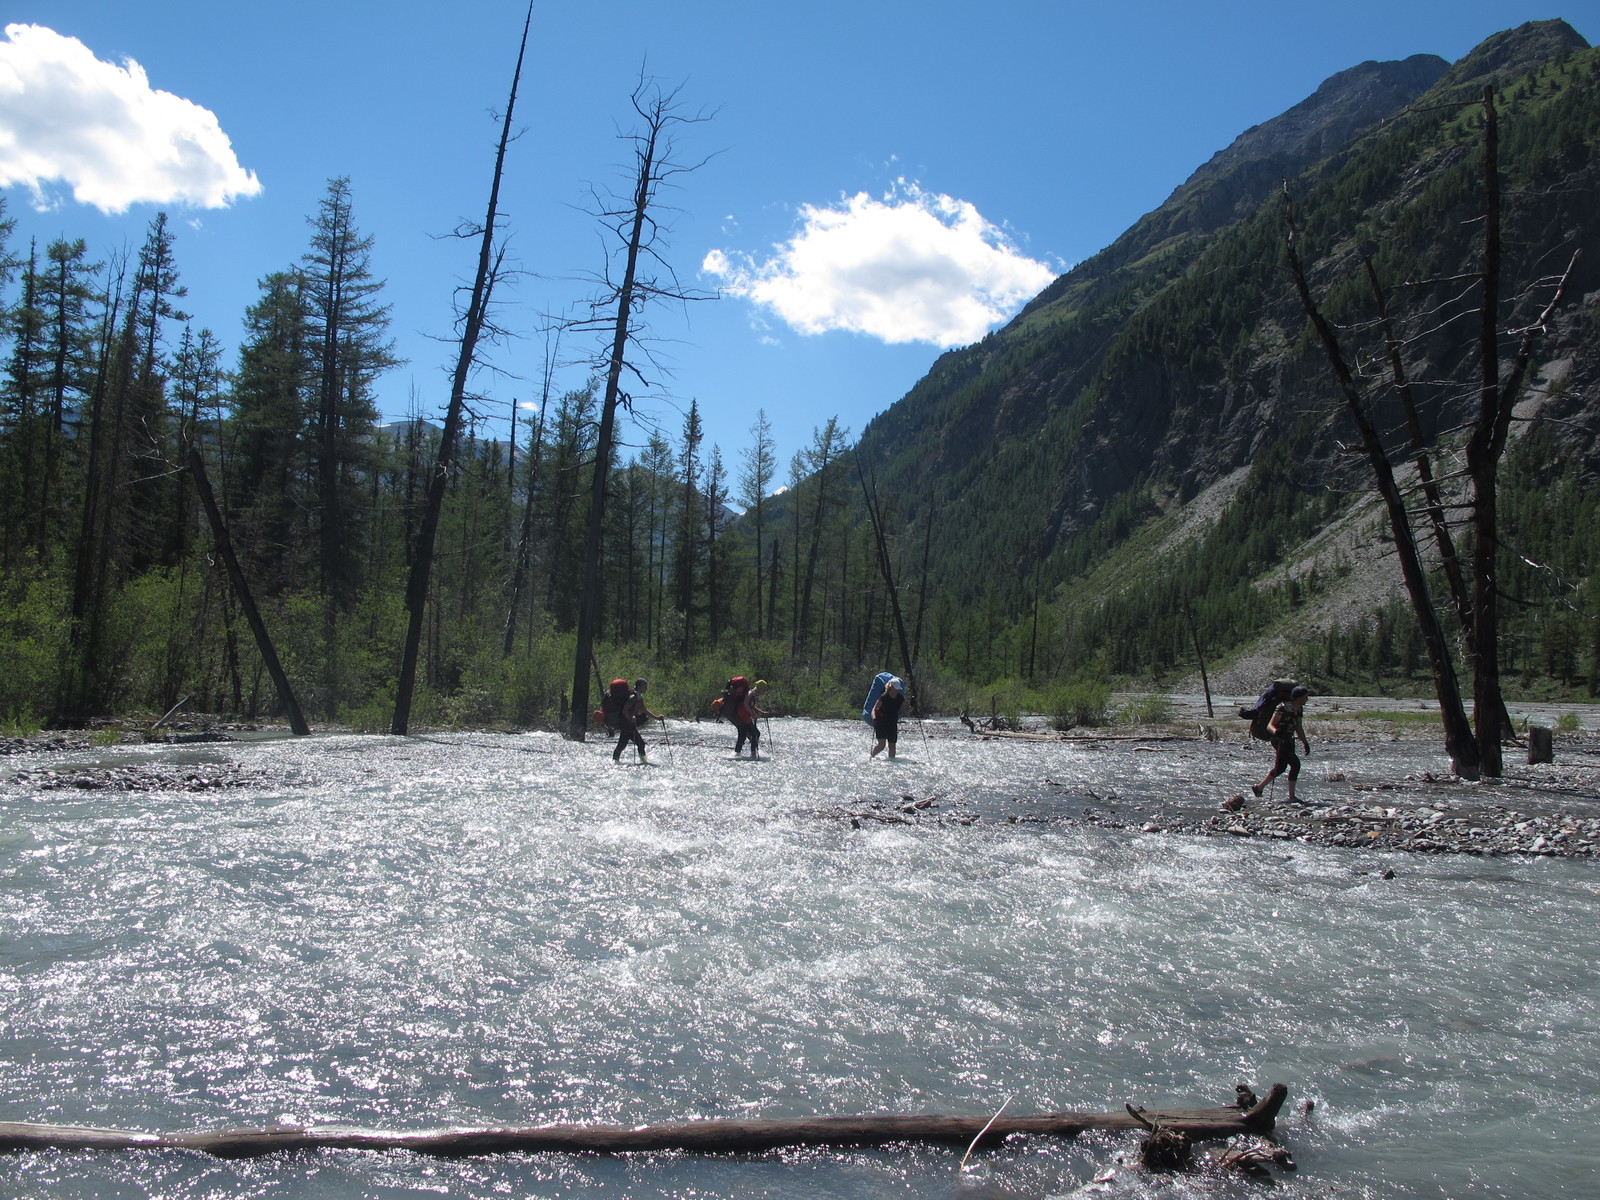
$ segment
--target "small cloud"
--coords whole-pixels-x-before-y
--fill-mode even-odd
[[[114,214],[136,203],[175,203],[204,208],[226,207],[235,197],[256,195],[262,188],[255,174],[241,167],[215,114],[193,102],[151,87],[143,67],[129,58],[121,66],[99,60],[82,42],[39,25],[9,24],[0,45],[0,187],[21,186],[29,190],[37,207],[52,207],[46,185],[59,182],[70,186],[74,200]]]
[[[880,200],[861,192],[831,207],[801,206],[799,231],[763,263],[743,253],[713,249],[703,259],[702,272],[721,279],[727,290],[771,311],[798,332],[811,334],[840,329],[866,334],[890,343],[927,342],[944,348],[976,341],[1056,277],[1052,267],[1024,256],[1002,230],[983,218],[972,203],[925,191],[903,179]]]

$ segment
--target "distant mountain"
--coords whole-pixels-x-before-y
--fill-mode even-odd
[[[1182,544],[1218,539],[1229,500],[1248,481],[1261,494],[1283,487],[1278,505],[1298,520],[1231,561],[1251,585],[1286,569],[1320,533],[1358,509],[1367,481],[1321,350],[1312,341],[1284,269],[1284,187],[1294,195],[1314,286],[1369,356],[1372,308],[1358,260],[1366,250],[1406,315],[1408,368],[1424,392],[1430,438],[1447,440],[1472,403],[1473,326],[1462,324],[1481,239],[1481,94],[1496,88],[1506,195],[1503,328],[1525,324],[1550,296],[1542,282],[1583,250],[1570,303],[1539,344],[1532,397],[1560,419],[1562,463],[1600,469],[1600,338],[1594,301],[1600,282],[1600,58],[1568,24],[1552,19],[1494,35],[1454,65],[1432,55],[1362,64],[1333,76],[1285,114],[1243,132],[1109,247],[1054,281],[1009,324],[973,346],[943,354],[923,380],[864,430],[860,450],[900,527],[918,529],[931,509],[936,529],[929,576],[959,603],[1017,617],[1038,596],[1055,597],[1063,621],[1106,598],[1084,593],[1085,582],[1161,521],[1181,525],[1183,510],[1198,499],[1209,516]],[[1188,601],[1213,613],[1211,636],[1237,648],[1247,633],[1227,616],[1238,579],[1183,579]],[[1166,543],[1138,576],[1153,588],[1178,544]],[[1454,305],[1455,318],[1442,328],[1429,316]]]

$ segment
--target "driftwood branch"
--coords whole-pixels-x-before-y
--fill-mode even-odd
[[[91,1150],[182,1149],[227,1158],[246,1158],[281,1152],[323,1149],[400,1150],[445,1157],[541,1152],[615,1153],[672,1150],[700,1153],[757,1153],[784,1146],[878,1147],[903,1141],[993,1147],[1015,1134],[1070,1138],[1091,1130],[1141,1130],[1154,1124],[1197,1140],[1269,1134],[1288,1092],[1284,1084],[1274,1084],[1265,1098],[1246,1111],[1235,1105],[1209,1108],[1107,1112],[1071,1112],[1019,1117],[880,1115],[762,1120],[710,1120],[635,1126],[560,1124],[534,1127],[394,1133],[336,1127],[313,1128],[283,1127],[161,1134],[86,1127],[0,1122],[0,1153],[48,1149]]]

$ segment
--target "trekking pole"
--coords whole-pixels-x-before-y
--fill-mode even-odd
[[[773,743],[770,728],[770,716],[764,716],[763,718],[766,728],[768,744],[770,753],[773,747]]]
[[[675,769],[675,752],[673,748],[665,718],[661,716],[660,720],[663,727],[663,737],[669,752],[669,762]]]

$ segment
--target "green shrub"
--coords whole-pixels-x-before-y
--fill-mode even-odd
[[[1057,684],[1047,692],[1043,707],[1055,730],[1064,731],[1081,726],[1097,727],[1107,724],[1107,712],[1110,696],[1109,686],[1102,681],[1088,680],[1076,680]]]
[[[0,713],[7,713],[7,723],[12,730],[36,730],[55,689],[60,669],[62,647],[67,643],[65,591],[54,578],[22,580],[0,590]]]
[[[1119,707],[1116,715],[1118,723],[1134,725],[1159,725],[1171,722],[1173,715],[1173,705],[1169,695],[1155,693],[1131,698]]]

